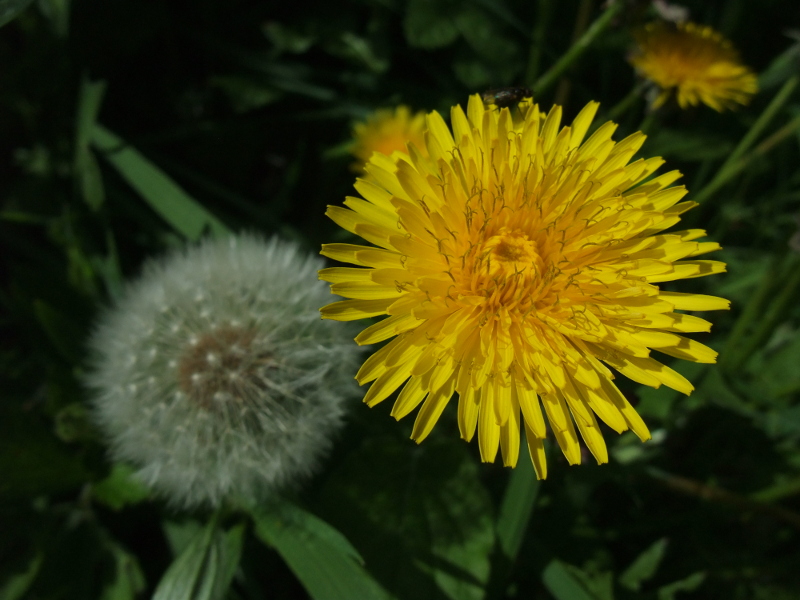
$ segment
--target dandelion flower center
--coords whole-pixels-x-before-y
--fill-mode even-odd
[[[215,403],[226,402],[243,403],[249,391],[254,388],[262,390],[266,388],[262,378],[262,371],[269,363],[270,357],[266,352],[254,355],[251,348],[257,333],[254,329],[241,327],[223,326],[204,334],[188,347],[178,363],[178,377],[180,389],[195,403],[202,408],[211,409]]]

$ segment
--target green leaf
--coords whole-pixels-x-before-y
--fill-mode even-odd
[[[797,73],[800,68],[800,40],[789,46],[784,52],[777,56],[759,76],[758,85],[760,91],[765,91],[780,86],[788,79]]]
[[[161,580],[153,596],[153,600],[221,600],[226,594],[239,562],[243,540],[243,526],[239,525],[226,532],[221,531],[216,524],[216,519],[212,519],[206,527],[196,534],[169,568]]]
[[[490,558],[494,545],[494,528],[491,499],[480,481],[479,469],[461,440],[432,438],[417,448],[409,441],[390,437],[370,439],[351,454],[329,480],[322,498],[325,515],[344,530],[350,532],[350,538],[361,551],[371,572],[397,597],[413,597],[417,600],[449,598],[468,599],[482,598],[489,576]]]
[[[115,573],[113,581],[103,589],[100,600],[135,600],[144,591],[146,584],[143,573],[135,556],[127,552],[117,544],[111,544],[110,548],[115,561]]]
[[[190,240],[198,240],[207,228],[216,236],[224,236],[230,233],[226,226],[190,196],[162,171],[140,153],[128,145],[119,137],[99,124],[95,124],[91,142],[117,170],[120,174],[143,198],[151,207],[177,231]]]
[[[685,578],[662,587],[658,591],[658,600],[674,600],[676,593],[684,591],[688,592],[696,590],[703,582],[706,576],[704,572],[697,572]]]
[[[497,540],[499,546],[504,555],[511,561],[515,559],[525,535],[527,528],[540,487],[540,482],[536,478],[531,462],[524,455],[520,457],[519,463],[512,473],[509,482],[499,513],[496,526]]]
[[[11,21],[23,11],[31,4],[32,0],[0,0],[0,28]]]
[[[148,488],[132,476],[134,472],[130,466],[120,463],[116,463],[107,477],[101,481],[92,485],[92,494],[95,499],[115,510],[119,510],[123,507],[136,504],[148,498],[149,494]]]
[[[460,33],[478,56],[500,65],[507,64],[514,59],[517,52],[517,44],[504,35],[502,31],[497,28],[493,19],[482,9],[476,6],[468,6],[456,14],[454,21]]]
[[[640,591],[641,584],[654,576],[663,558],[668,543],[666,537],[657,541],[636,558],[626,570],[620,575],[619,582],[624,588],[634,591]]]
[[[273,45],[277,51],[297,54],[301,54],[307,52],[317,40],[315,35],[301,32],[292,29],[286,25],[275,21],[268,21],[262,25],[261,30]]]
[[[280,554],[314,600],[386,599],[390,596],[381,587],[363,568],[363,559],[345,537],[334,528],[315,516],[288,502],[280,502],[270,507],[252,510],[256,535]]]
[[[77,184],[87,205],[93,210],[97,210],[103,203],[105,195],[101,173],[95,157],[89,147],[92,135],[106,87],[105,81],[91,82],[84,76],[79,96],[76,120],[76,131],[74,157],[74,172]]]
[[[453,18],[453,5],[439,0],[410,0],[404,22],[404,30],[409,46],[428,49],[435,49],[450,45],[457,39],[459,32]]]
[[[603,600],[604,596],[595,593],[586,586],[587,575],[578,568],[562,562],[556,559],[550,562],[543,572],[542,579],[545,586],[557,600]]]
[[[24,572],[13,575],[6,582],[0,586],[0,600],[16,600],[21,599],[32,585],[40,569],[43,559],[43,555],[39,554],[33,558]]]

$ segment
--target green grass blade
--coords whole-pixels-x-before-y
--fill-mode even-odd
[[[215,236],[223,236],[231,233],[226,226],[189,195],[168,176],[139,152],[128,145],[118,136],[101,125],[96,123],[92,136],[92,144],[157,213],[177,231],[190,240],[198,240],[207,229]]]

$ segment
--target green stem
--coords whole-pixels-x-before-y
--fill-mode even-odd
[[[755,501],[769,503],[777,501],[800,494],[800,478],[791,480],[776,484],[770,487],[750,495],[750,498]]]
[[[583,35],[589,23],[593,10],[594,0],[580,0],[570,43],[574,45],[579,38]],[[559,105],[564,106],[568,99],[571,89],[571,80],[567,77],[562,77],[559,81],[554,97],[553,103]]]
[[[615,122],[631,108],[636,102],[640,98],[643,86],[637,85],[636,84],[626,96],[609,109],[604,118],[598,120],[598,122],[615,121]]]
[[[603,13],[552,67],[537,80],[533,87],[533,91],[535,95],[541,94],[555,83],[567,69],[571,67],[593,42],[611,23],[613,19],[621,10],[624,3],[618,0],[608,8]]]
[[[672,490],[712,502],[728,505],[742,511],[753,511],[769,515],[792,525],[800,530],[800,515],[782,507],[753,500],[749,498],[722,488],[666,472],[653,467],[648,467],[644,470],[650,476]]]
[[[752,322],[763,313],[763,306],[772,291],[774,281],[779,270],[779,257],[774,257],[769,267],[763,275],[756,290],[737,319],[721,353],[720,368],[726,368],[735,363],[739,363],[737,350],[741,347],[741,342],[749,329]]]
[[[649,135],[656,120],[656,111],[651,111],[646,113],[646,115],[639,125],[638,130],[645,134]]]
[[[800,272],[796,255],[790,254],[787,259],[788,266],[781,270],[781,276],[788,271],[788,280],[780,276],[781,286],[781,291],[770,307],[763,319],[759,321],[759,326],[749,338],[740,352],[731,360],[730,369],[735,370],[741,367],[750,357],[767,339],[772,333],[790,305],[795,299],[795,295],[800,285]]]
[[[691,199],[700,204],[715,193],[736,175],[742,171],[747,167],[756,159],[765,155],[780,143],[800,129],[800,115],[798,115],[783,127],[774,133],[760,144],[750,153],[732,164],[725,171],[719,171],[712,181]]]
[[[545,34],[551,13],[551,0],[539,0],[537,20],[532,32],[528,63],[525,80],[527,85],[532,85],[538,75],[544,44]]]
[[[752,145],[777,114],[800,81],[800,76],[796,75],[787,80],[779,92],[775,95],[770,103],[751,127],[734,150],[728,157],[718,171],[723,172],[732,166]]]

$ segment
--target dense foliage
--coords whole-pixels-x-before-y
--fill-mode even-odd
[[[626,60],[637,28],[658,17],[659,1],[383,0],[293,3],[237,1],[2,0],[0,9],[0,111],[0,598],[234,598],[556,598],[560,600],[651,598],[790,599],[800,594],[800,64],[800,9],[792,0],[686,1],[692,20],[723,32],[759,77],[759,92],[748,106],[719,113],[704,105],[682,110],[674,102],[650,112],[648,91]],[[352,397],[345,429],[317,477],[271,505],[230,505],[216,512],[181,512],[150,496],[124,464],[111,464],[103,440],[88,415],[86,342],[95,318],[148,258],[207,236],[242,230],[281,235],[316,253],[323,242],[354,242],[323,214],[352,192],[351,130],[374,110],[399,105],[443,112],[490,87],[530,85],[540,105],[562,104],[567,122],[590,100],[601,101],[598,122],[612,118],[620,124],[615,140],[641,129],[649,136],[639,156],[660,156],[680,171],[697,207],[683,217],[683,226],[705,229],[724,249],[712,257],[728,263],[728,274],[668,284],[667,289],[731,298],[732,311],[713,315],[713,333],[694,336],[721,353],[718,365],[667,362],[695,384],[691,397],[616,379],[654,434],[651,442],[605,430],[611,461],[572,467],[551,443],[548,480],[537,483],[527,459],[513,470],[481,464],[478,448],[458,440],[454,402],[423,445],[408,440],[413,423],[389,418],[390,402],[369,410]],[[555,73],[550,70],[581,38],[591,43]]]

